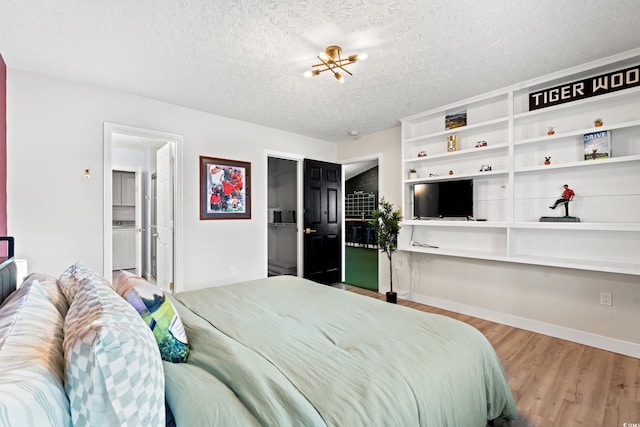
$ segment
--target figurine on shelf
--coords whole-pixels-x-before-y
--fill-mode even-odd
[[[551,157],[549,156],[545,156],[545,159],[544,164],[546,165],[550,165],[551,163],[551,159],[550,161]]]
[[[575,193],[567,184],[563,184],[563,192],[561,198],[557,199],[553,205],[548,208],[555,209],[558,205],[563,204],[565,205],[565,209],[566,215],[564,216],[569,216],[568,206],[570,201],[574,200]]]
[[[427,156],[427,152],[425,151],[421,151],[418,153],[418,157],[420,157],[418,158],[425,157]]]
[[[475,146],[477,148],[481,147],[485,147],[487,146],[487,142],[485,141],[478,141]]]
[[[492,169],[493,168],[489,165],[482,165],[480,169],[481,172],[487,171],[491,171]]]
[[[447,173],[450,175],[453,175],[454,174],[453,170],[451,170]]]

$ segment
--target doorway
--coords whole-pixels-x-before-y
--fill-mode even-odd
[[[287,275],[297,276],[299,271],[298,260],[298,221],[300,216],[298,209],[298,161],[286,158],[268,157],[267,201],[268,255],[268,276]]]
[[[181,290],[182,278],[182,261],[179,250],[181,246],[181,212],[176,201],[181,200],[181,175],[179,157],[182,145],[182,137],[169,134],[121,125],[104,123],[104,179],[105,183],[104,204],[104,274],[108,277],[114,277],[113,269],[118,266],[114,261],[114,226],[119,220],[119,216],[114,215],[118,182],[118,178],[114,178],[113,170],[135,171],[140,178],[135,184],[139,198],[139,216],[135,229],[136,241],[139,245],[140,259],[140,275],[155,283],[162,289],[169,292]]]
[[[376,235],[374,227],[369,224],[374,210],[378,208],[379,192],[379,159],[375,158],[347,163],[343,165],[344,178],[345,210],[344,282],[350,285],[367,289],[378,292],[378,258],[379,254]]]
[[[269,276],[285,274],[297,275],[322,283],[333,284],[341,280],[342,266],[342,227],[343,221],[341,197],[342,191],[341,171],[342,165],[307,159],[295,154],[266,151],[265,158],[266,179],[264,179],[264,191],[267,197],[265,252],[265,274]]]

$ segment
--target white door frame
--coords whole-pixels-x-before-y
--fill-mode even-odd
[[[378,164],[378,196],[380,197],[384,194],[383,189],[383,153],[375,153],[359,157],[341,160],[340,163],[343,165],[373,160],[377,160]],[[345,177],[344,172],[341,174],[342,182],[342,213],[343,211],[342,220],[342,247],[344,247],[346,243],[345,236],[346,225],[345,216],[345,201],[346,197],[345,188]],[[382,262],[380,261],[381,253],[378,253],[378,289],[380,289],[380,283]],[[342,253],[342,274],[341,281],[344,282],[345,278],[345,252],[343,249]]]
[[[304,209],[303,190],[303,161],[305,157],[299,154],[265,150],[264,161],[264,166],[263,193],[265,197],[264,207],[268,208],[268,175],[269,171],[268,164],[268,160],[270,157],[295,161],[297,162],[297,211],[296,217],[297,225],[297,273],[298,277],[304,277],[303,264],[303,241],[302,222]],[[264,258],[263,262],[264,268],[264,277],[268,276],[268,218],[263,223],[264,231]],[[267,212],[266,208],[264,213],[266,219]]]
[[[183,202],[182,187],[183,175],[182,164],[183,136],[108,122],[104,122],[103,130],[104,134],[103,138],[104,158],[103,168],[104,174],[103,204],[104,212],[103,235],[103,276],[110,278],[112,274],[112,162],[112,150],[113,134],[121,134],[151,139],[164,140],[173,144],[174,152],[174,264],[174,288],[176,292],[183,290],[183,231],[182,208]]]

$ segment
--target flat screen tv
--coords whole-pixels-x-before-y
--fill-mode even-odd
[[[473,180],[460,180],[456,181],[448,181],[429,183],[414,184],[414,217],[419,219],[434,218],[461,217],[473,217]]]

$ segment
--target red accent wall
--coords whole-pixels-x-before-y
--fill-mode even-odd
[[[7,167],[6,138],[6,65],[0,53],[0,235],[7,236],[7,216],[6,189]],[[0,248],[0,256],[6,255],[6,247]]]

